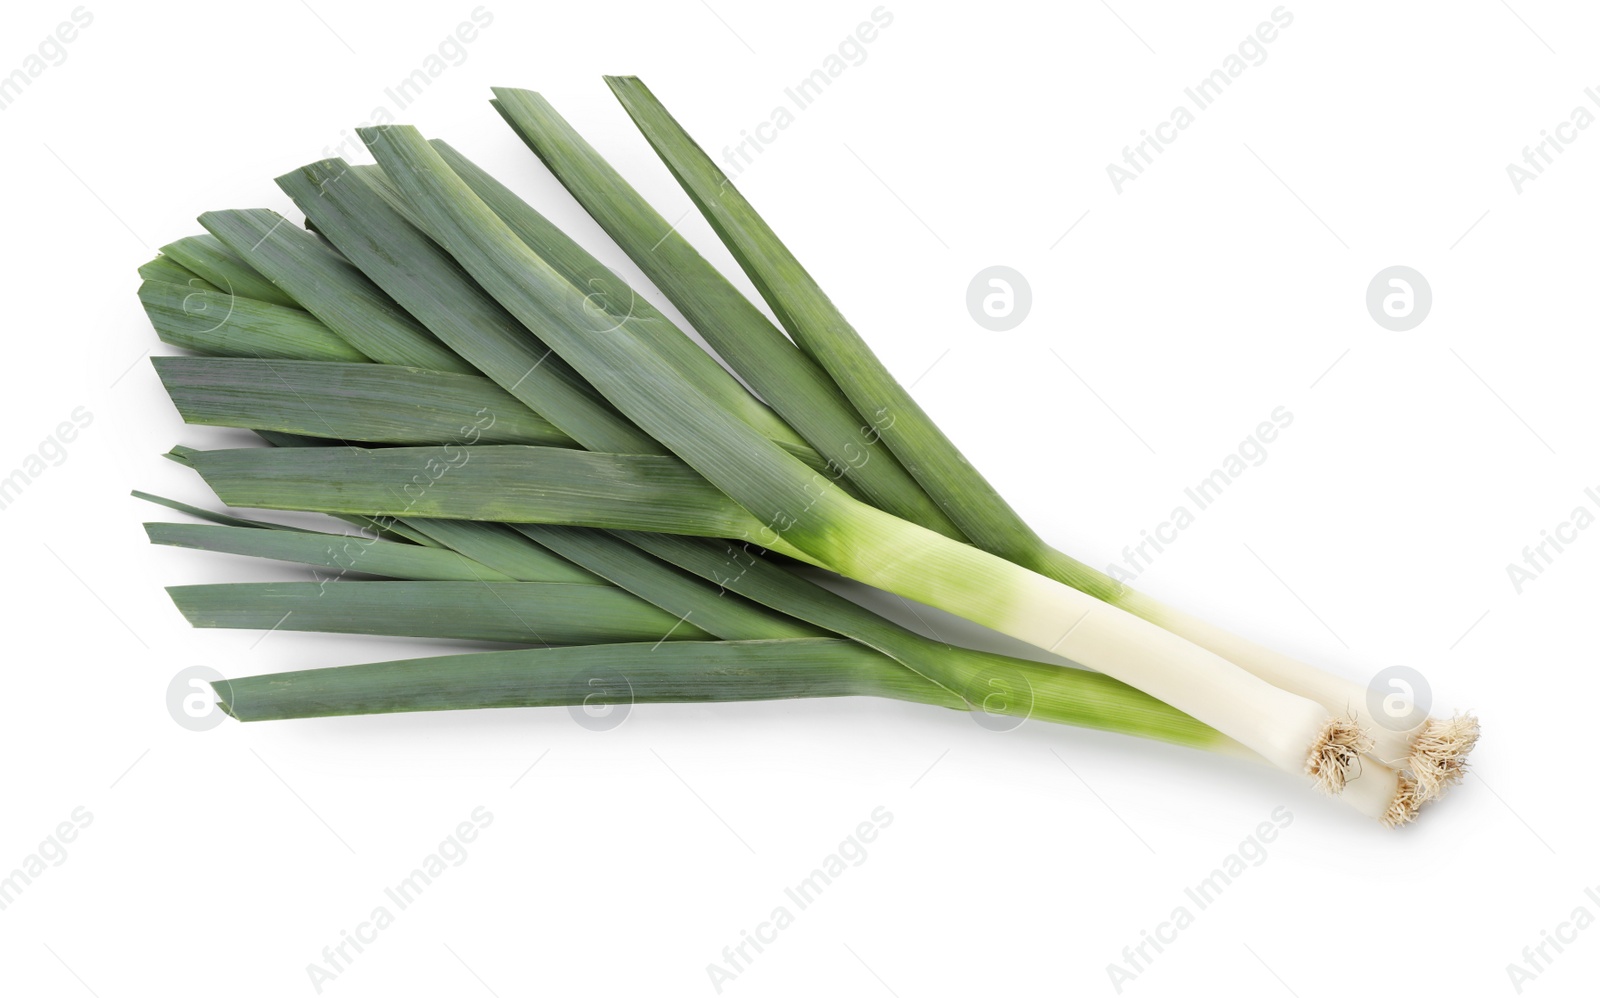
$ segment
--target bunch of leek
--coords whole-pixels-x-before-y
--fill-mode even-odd
[[[608,78],[612,91],[778,317],[776,326],[705,259],[536,93],[497,88],[493,107],[711,347],[713,355],[520,198],[449,146],[400,125],[361,130],[375,165],[320,160],[277,179],[307,218],[305,228],[263,209],[204,213],[205,234],[177,240],[143,268],[140,296],[161,340],[198,356],[156,358],[157,372],[187,422],[254,429],[271,446],[168,454],[196,471],[227,506],[325,512],[361,528],[360,534],[321,533],[164,502],[212,523],[147,525],[153,542],[307,563],[334,574],[314,582],[173,587],[173,600],[197,626],[271,627],[500,641],[517,649],[231,679],[215,684],[224,710],[243,720],[478,707],[870,695],[1103,728],[1216,750],[1253,753],[1393,826],[1459,778],[1478,731],[1472,717],[1429,718],[1397,733],[1366,714],[1364,689],[1166,607],[1050,547],[1018,517],[901,387],[745,199],[636,78]],[[1085,670],[953,647],[898,626],[807,577],[819,569],[950,612],[1085,666]]]

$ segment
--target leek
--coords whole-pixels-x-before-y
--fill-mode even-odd
[[[638,702],[861,694],[1004,712],[1258,755],[1388,824],[1399,824],[1454,777],[1475,733],[1465,721],[1374,741],[1348,685],[1155,604],[1047,546],[1000,498],[891,376],[766,225],[637,80],[615,78],[611,87],[777,314],[780,330],[721,277],[536,94],[498,88],[494,106],[732,368],[731,372],[617,276],[463,155],[402,125],[360,130],[377,166],[323,160],[278,178],[316,232],[264,210],[206,212],[207,235],[178,240],[141,268],[141,298],[161,339],[201,357],[156,359],[158,372],[186,422],[254,429],[273,447],[171,451],[231,506],[324,512],[362,527],[360,540],[193,510],[215,525],[149,524],[152,541],[335,569],[334,581],[173,587],[173,600],[196,625],[297,629],[490,641],[548,647],[317,670],[218,683],[227,710],[243,719],[597,701],[590,678],[609,663],[635,683]],[[947,646],[899,627],[793,572],[789,558],[941,608],[1097,670],[1090,672]]]

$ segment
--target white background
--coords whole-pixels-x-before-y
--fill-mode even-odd
[[[41,995],[313,995],[307,970],[480,804],[494,822],[323,994],[716,994],[706,971],[878,806],[893,824],[722,993],[920,997],[985,991],[1115,995],[1107,970],[1278,807],[1293,823],[1123,994],[1146,995],[1516,994],[1505,967],[1583,906],[1600,916],[1592,773],[1598,530],[1585,533],[1518,595],[1505,571],[1599,486],[1593,298],[1600,128],[1590,128],[1519,195],[1505,170],[1598,86],[1594,10],[1571,2],[1288,5],[1294,24],[1121,195],[1105,171],[1268,17],[1272,3],[886,4],[894,23],[738,178],[741,187],[950,435],[1051,540],[1097,565],[1117,560],[1278,405],[1295,423],[1139,580],[1158,595],[1363,682],[1383,665],[1406,664],[1428,676],[1437,707],[1477,709],[1486,731],[1471,779],[1407,830],[1389,833],[1260,765],[1035,722],[998,734],[957,713],[872,701],[639,708],[615,731],[586,731],[562,709],[342,719],[184,730],[164,705],[173,673],[200,664],[236,675],[404,656],[419,642],[188,629],[160,587],[187,582],[304,577],[293,569],[147,546],[132,487],[207,502],[199,481],[158,455],[172,444],[215,445],[240,438],[179,423],[144,356],[160,348],[137,305],[135,268],[210,208],[290,207],[270,178],[326,154],[469,15],[474,4],[282,0],[92,4],[93,22],[0,116],[6,178],[7,345],[0,475],[22,464],[78,405],[94,422],[1,516],[8,582],[0,873],[23,861],[78,806],[93,822],[0,916],[5,992]],[[491,84],[539,88],[673,219],[689,206],[601,83],[601,73],[638,72],[714,154],[768,116],[873,11],[873,1],[668,3],[488,4],[494,21],[403,115],[491,168],[626,275],[637,275],[486,105]],[[1368,280],[1393,263],[1415,267],[1432,283],[1433,313],[1409,333],[1381,329],[1364,307]],[[985,331],[965,311],[968,280],[995,263],[1017,268],[1033,286],[1033,312],[1012,332]],[[73,7],[68,1],[7,5],[0,73],[18,68]],[[1523,993],[1590,994],[1600,963],[1600,928],[1587,929]],[[735,269],[696,214],[681,229],[715,260]]]

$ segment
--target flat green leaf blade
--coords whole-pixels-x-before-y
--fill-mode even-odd
[[[375,518],[354,514],[332,513],[337,517],[360,527],[363,536],[408,541],[422,546],[450,549],[475,562],[516,581],[527,582],[556,582],[580,584],[605,584],[603,580],[546,550],[503,524],[462,520],[429,519],[415,516],[400,519],[390,515]],[[275,446],[301,448],[319,445],[298,437],[269,431],[257,431]],[[240,521],[249,525],[256,521]]]
[[[892,655],[907,641],[918,636],[861,605],[782,568],[757,553],[728,542],[622,530],[616,537],[703,579],[769,607],[842,636],[858,640]]]
[[[351,572],[401,580],[510,582],[514,579],[451,551],[348,534],[269,530],[252,527],[169,523],[145,523],[145,528],[151,543],[289,562],[329,569],[335,579]]]
[[[185,458],[226,505],[252,508],[508,522],[540,522],[756,540],[764,527],[675,458],[647,455],[613,455],[563,449],[506,445],[469,447],[446,446],[369,449],[346,447],[256,448],[185,452]]]
[[[268,209],[209,211],[200,217],[201,224],[289,294],[302,306],[363,354],[378,362],[460,373],[475,372],[376,287],[358,269],[329,250],[316,236]]]
[[[705,639],[702,630],[679,622],[664,611],[615,587],[515,582],[346,582],[326,583],[241,583],[168,587],[168,591],[181,612],[195,627],[263,629],[493,641],[530,645]]]
[[[161,248],[161,253],[189,271],[197,274],[214,287],[225,293],[285,307],[299,308],[295,300],[254,269],[241,257],[211,234],[199,234],[174,241]]]
[[[974,678],[962,659],[948,654],[949,646],[929,640],[836,593],[788,571],[764,558],[761,553],[733,543],[624,531],[615,536],[683,570],[786,615],[862,643],[889,656],[935,684],[962,695],[969,695]]]
[[[394,516],[371,517],[359,514],[335,513],[329,515],[355,526],[363,533],[377,538],[412,543],[427,547],[440,547],[444,546]],[[297,448],[320,447],[329,445],[326,440],[268,430],[256,430],[257,435],[274,447]],[[200,452],[184,447],[183,463],[192,469],[193,465],[187,455]]]
[[[179,264],[172,258],[160,255],[137,268],[140,279],[183,286],[192,290],[221,291],[197,274]]]
[[[989,484],[890,373],[809,274],[716,164],[701,150],[641,81],[633,77],[606,77],[609,85],[639,128],[738,261],[795,341],[826,370],[860,413],[881,414],[874,422],[887,446],[975,545],[1023,566],[1044,572],[1102,599],[1115,597],[1116,584],[1050,549]]]
[[[148,280],[141,285],[137,294],[161,342],[210,356],[275,358],[327,361],[364,362],[367,358],[305,311],[191,286]]]
[[[806,628],[806,622],[871,647],[924,680],[927,696],[945,696],[975,711],[1107,730],[1199,747],[1218,747],[1226,741],[1212,728],[1137,689],[1100,674],[954,646],[914,633],[847,599],[773,563],[746,547],[688,538],[521,525],[518,529],[653,603],[720,637],[776,636],[773,631]],[[747,608],[771,608],[772,618],[749,613]],[[637,559],[629,559],[624,550],[636,546]]]
[[[484,377],[389,365],[158,356],[152,360],[169,395],[186,422],[278,431],[352,441],[411,444],[442,443],[470,438],[485,443],[515,443],[572,447],[574,441]]]
[[[319,533],[303,528],[260,520],[249,519],[193,506],[179,501],[135,490],[129,493],[134,497],[220,525],[249,528],[308,533]]]
[[[431,539],[482,565],[488,566],[517,581],[605,585],[605,580],[552,553],[506,525],[460,520],[409,518],[405,522]]]
[[[961,707],[961,703],[886,659],[846,640],[809,638],[774,641],[697,641],[601,645],[441,656],[221,680],[213,684],[226,712],[243,721],[420,711],[506,707],[627,705],[638,703],[717,702],[866,695]]]
[[[401,126],[359,130],[380,164],[426,221],[429,234],[452,254],[482,287],[525,324],[539,329],[549,344],[625,414],[739,504],[777,526],[764,528],[763,543],[773,536],[825,563],[847,563],[859,546],[840,525],[872,515],[889,518],[850,499],[841,489],[716,404],[635,334],[635,321],[616,324],[591,312],[582,291],[560,276],[465,185],[415,129]]]
[[[588,529],[526,524],[518,524],[517,529],[532,540],[647,601],[721,639],[743,640],[825,636],[826,632],[710,584],[606,532]]]
[[[868,648],[843,639],[797,638],[759,641],[678,641],[662,643],[610,644],[431,657],[220,680],[212,684],[228,713],[245,721],[435,710],[544,706],[624,706],[639,703],[712,702],[867,695],[964,710],[969,703]],[[1197,721],[1102,675],[1024,663],[1039,670],[1040,688],[994,712],[1106,729],[1204,749],[1239,751],[1237,746]],[[985,687],[993,697],[1006,696],[1005,689]]]
[[[614,323],[626,323],[643,344],[671,363],[692,385],[735,417],[819,469],[826,465],[796,431],[753,396],[711,356],[646,299],[521,198],[447,144],[435,140],[431,144],[445,164],[530,247],[571,285],[582,290],[588,310],[609,316]]]
[[[663,447],[619,413],[559,357],[472,281],[455,260],[419,231],[360,173],[340,160],[324,160],[280,177],[277,181],[327,237],[376,285],[462,358],[588,449],[617,453],[665,453]]]
[[[880,447],[874,422],[859,415],[830,377],[721,274],[537,93],[496,87],[494,105],[555,176],[741,377],[814,447],[861,490],[863,497],[882,509],[960,540],[960,531],[886,448]],[[448,146],[433,142],[445,159],[490,205],[513,194]]]
[[[624,532],[616,536],[670,563],[796,619],[806,621],[877,650],[938,687],[958,696],[974,710],[1119,732],[1200,747],[1214,747],[1228,740],[1204,723],[1131,686],[1098,673],[958,647],[917,634],[750,551],[727,544],[691,538]]]

